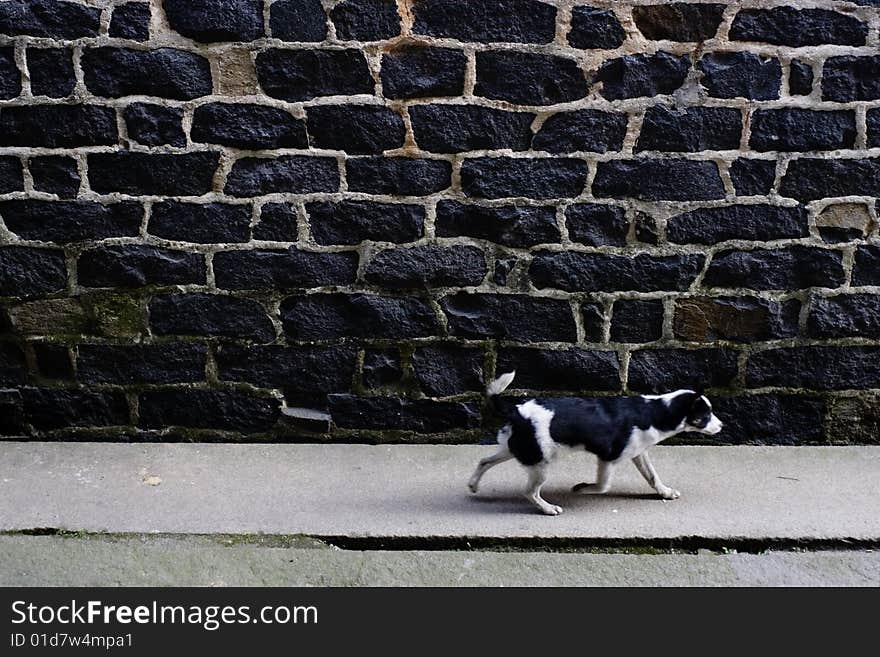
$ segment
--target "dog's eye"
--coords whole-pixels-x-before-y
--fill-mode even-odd
[[[709,416],[704,416],[702,417],[698,417],[693,419],[691,423],[693,427],[694,426],[698,428],[704,428],[708,424],[709,420]]]

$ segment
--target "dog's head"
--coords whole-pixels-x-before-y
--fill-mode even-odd
[[[691,430],[710,435],[714,435],[720,432],[723,427],[723,423],[713,412],[711,404],[707,397],[700,391],[692,392],[692,398],[685,418],[686,430]]]

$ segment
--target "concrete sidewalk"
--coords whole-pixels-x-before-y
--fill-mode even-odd
[[[270,548],[290,550],[288,564],[318,559],[338,581],[361,581],[345,577],[344,555],[363,555],[348,565],[358,573],[375,566],[379,572],[397,572],[400,584],[437,581],[399,575],[402,562],[425,563],[443,559],[456,574],[468,558],[486,559],[486,553],[436,551],[472,547],[489,548],[501,565],[514,557],[496,551],[519,548],[519,563],[544,563],[548,574],[570,566],[576,572],[589,560],[597,583],[614,583],[620,560],[670,574],[667,583],[675,583],[670,563],[703,576],[678,578],[689,583],[747,583],[800,582],[820,564],[831,567],[836,577],[809,580],[821,583],[880,585],[878,553],[865,551],[880,545],[880,447],[658,447],[651,454],[663,481],[683,492],[680,500],[660,501],[633,468],[621,468],[610,495],[599,497],[570,494],[572,484],[594,479],[593,457],[577,454],[564,455],[553,471],[544,495],[565,509],[561,517],[538,515],[520,495],[526,477],[515,463],[502,464],[485,475],[479,495],[469,495],[465,485],[477,460],[493,449],[486,446],[425,446],[23,443],[0,443],[0,533],[0,583],[39,581],[14,568],[30,561],[29,573],[39,572],[37,561],[59,564],[59,550],[67,550],[71,582],[77,554],[137,554],[142,574],[175,555],[186,561],[201,549],[207,564],[247,552],[214,552],[188,542],[194,535],[231,535],[238,550],[242,539],[271,562],[279,556],[253,543],[255,535],[288,541],[291,535],[314,537],[326,544],[346,547],[341,557],[332,550],[306,551],[296,544]],[[621,548],[725,549],[862,548],[861,552],[813,554],[757,555],[765,565],[756,570],[748,559],[704,561],[679,558],[690,555],[624,555],[548,554],[545,550]],[[506,578],[497,573],[489,579],[504,584],[532,581],[511,570]],[[113,540],[83,546],[83,534],[108,534]],[[386,548],[435,551],[428,561],[417,552],[379,552]],[[27,535],[59,531],[81,534],[78,538]],[[771,576],[752,580],[729,574],[770,572]],[[279,580],[309,584],[319,580],[290,575]],[[156,534],[172,535],[173,546],[156,542]],[[152,539],[115,538],[125,534],[154,535]],[[196,580],[210,584],[210,575],[190,573]],[[599,562],[607,566],[608,577],[599,577]],[[262,582],[255,565],[248,572]],[[139,581],[132,570],[127,581]]]

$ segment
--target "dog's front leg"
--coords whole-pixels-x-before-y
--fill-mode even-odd
[[[595,484],[583,483],[576,484],[572,489],[573,492],[584,494],[604,494],[609,490],[613,476],[614,468],[614,464],[611,462],[599,460],[597,467],[597,480]]]
[[[633,463],[645,479],[655,490],[662,498],[668,500],[680,498],[680,492],[663,484],[645,452],[632,459]]]

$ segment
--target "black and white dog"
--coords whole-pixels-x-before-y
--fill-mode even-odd
[[[598,471],[596,484],[577,484],[572,491],[590,494],[602,494],[609,490],[615,467],[630,459],[642,475],[663,499],[677,499],[679,492],[663,484],[647,456],[646,449],[683,431],[694,431],[714,436],[722,429],[722,423],[713,413],[709,400],[700,393],[689,390],[678,390],[667,394],[596,398],[561,397],[532,399],[518,405],[506,414],[508,421],[497,433],[499,448],[495,454],[481,460],[468,484],[471,492],[476,493],[481,478],[489,468],[515,457],[526,468],[529,478],[526,496],[546,515],[559,515],[563,509],[542,499],[540,492],[546,478],[547,467],[562,446],[584,449],[598,456]],[[503,412],[496,397],[513,382],[515,371],[499,377],[488,386],[486,394],[496,412]]]

